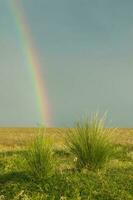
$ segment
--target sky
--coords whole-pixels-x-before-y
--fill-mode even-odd
[[[107,111],[107,126],[120,127],[133,127],[133,94],[132,92],[133,78],[133,1],[131,0],[52,0],[19,0],[24,12],[34,45],[38,54],[38,58],[41,64],[41,75],[45,83],[45,88],[47,91],[47,98],[50,108],[51,127],[72,127],[76,121],[85,116],[98,112],[102,115]],[[35,126],[40,123],[40,119],[34,87],[33,87],[31,75],[26,62],[24,52],[20,35],[17,29],[15,15],[11,7],[12,0],[0,0],[0,126]]]

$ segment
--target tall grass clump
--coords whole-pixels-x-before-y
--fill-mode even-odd
[[[41,128],[40,128],[37,134],[33,138],[31,143],[26,151],[25,155],[26,165],[27,169],[31,176],[35,178],[40,180],[43,179],[47,178],[53,173],[54,167],[54,160],[52,143],[50,139],[51,138],[45,137],[42,131],[45,129]]]
[[[89,121],[88,119],[81,122],[77,123],[76,128],[72,129],[70,129],[67,135],[66,142],[67,145],[71,153],[75,156],[75,160],[77,165],[79,168],[86,167],[93,169],[102,167],[109,159],[111,156],[113,152],[113,146],[110,139],[110,131],[106,130],[104,126],[104,119],[99,119],[98,115],[96,113]]]

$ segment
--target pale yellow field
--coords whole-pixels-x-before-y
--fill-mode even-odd
[[[20,148],[25,145],[27,141],[31,140],[32,138],[39,130],[38,128],[0,128],[0,151],[16,150],[16,149]],[[118,129],[113,132],[113,142],[117,144],[121,144],[125,145],[129,144],[133,145],[133,129],[128,129],[124,128],[122,129]],[[48,128],[44,130],[43,130],[45,134],[51,137],[54,141],[55,145],[59,146],[63,144],[64,142],[63,136],[64,136],[68,129],[64,128]]]

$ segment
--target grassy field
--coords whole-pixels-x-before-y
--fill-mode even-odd
[[[67,129],[60,129],[50,128],[45,131],[47,136],[52,138],[54,145],[54,155],[56,162],[56,172],[49,178],[44,181],[32,180],[27,174],[27,172],[24,166],[25,161],[23,156],[27,145],[32,139],[38,130],[34,128],[0,128],[0,200],[47,200],[133,200],[133,129],[120,129],[116,130],[113,134],[113,141],[115,148],[115,152],[111,160],[107,163],[105,167],[97,170],[91,170],[87,169],[77,170],[75,167],[74,158],[68,151],[65,146],[64,139]]]

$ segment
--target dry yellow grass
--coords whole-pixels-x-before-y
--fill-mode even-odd
[[[20,148],[25,145],[27,141],[31,140],[34,135],[38,132],[38,128],[0,128],[0,151],[15,150],[16,148]],[[133,129],[129,129],[125,128],[121,129],[120,128],[113,132],[114,143],[119,144],[132,144],[133,146]],[[48,128],[44,130],[45,134],[53,138],[55,145],[59,146],[64,144],[64,140],[62,136],[66,133],[67,129],[65,128]]]
[[[34,136],[34,135],[38,133],[39,129],[40,128],[0,128],[0,151],[7,150],[14,150],[26,145],[28,141],[30,141]],[[55,144],[56,143],[58,145],[62,145],[63,141],[63,137],[61,137],[66,131],[68,129],[61,128],[63,129],[57,128],[48,128],[46,129],[42,129],[42,130],[46,136],[48,136],[52,138]]]

